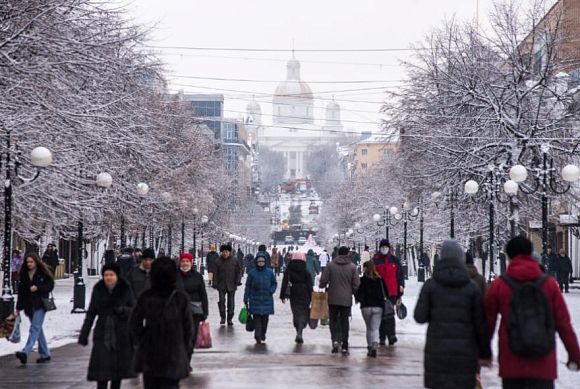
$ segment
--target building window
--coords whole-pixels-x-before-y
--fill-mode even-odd
[[[362,163],[361,166],[362,169],[365,170],[366,170],[368,166],[367,163]]]
[[[368,149],[361,149],[361,154],[362,156],[366,156],[368,153]]]
[[[385,148],[383,151],[383,156],[386,157],[390,156],[391,154],[391,149]]]
[[[236,141],[238,138],[238,128],[237,124],[233,123],[225,122],[223,124],[224,136],[224,140],[229,141]]]
[[[194,115],[200,117],[222,117],[222,102],[218,101],[192,101],[192,107],[194,111]]]

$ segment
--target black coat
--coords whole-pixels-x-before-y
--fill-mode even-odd
[[[361,308],[370,307],[377,307],[384,308],[385,297],[387,289],[384,280],[380,277],[372,279],[364,275],[360,277],[361,281],[360,285],[355,294],[355,300],[359,303]]]
[[[207,254],[206,260],[206,264],[207,270],[210,274],[215,272],[216,261],[219,259],[219,255],[216,251],[212,251]]]
[[[32,279],[29,278],[28,273],[24,273],[20,278],[18,289],[18,298],[16,306],[17,310],[21,311],[23,310],[28,317],[33,317],[34,311],[44,307],[42,301],[43,298],[48,298],[50,293],[54,287],[54,281],[51,275],[45,274],[40,267],[37,267]],[[37,292],[30,292],[30,286],[37,286]],[[22,266],[26,266],[25,262]]]
[[[167,290],[149,289],[140,295],[130,320],[130,329],[137,346],[134,362],[136,371],[155,377],[177,380],[187,377],[189,373],[189,352],[193,347],[193,322],[189,297],[181,290]]]
[[[134,259],[132,255],[130,254],[125,253],[121,255],[120,255],[117,260],[117,264],[119,265],[121,271],[120,275],[125,278],[127,275],[136,264]]]
[[[426,281],[421,291],[414,313],[415,320],[419,323],[429,323],[426,342],[424,363],[425,371],[424,383],[427,388],[465,389],[475,387],[475,378],[478,368],[478,358],[486,359],[491,358],[490,340],[487,332],[482,295],[477,285],[470,280],[467,270],[464,264],[458,260],[442,258],[435,266],[432,278]]]
[[[243,274],[242,263],[234,257],[230,255],[227,259],[220,256],[216,262],[216,266],[213,277],[212,286],[220,291],[227,292],[236,291],[238,286],[241,285],[241,281]]]
[[[150,274],[138,266],[135,266],[130,270],[126,276],[126,279],[131,287],[133,293],[136,300],[144,290],[148,290],[150,287]]]
[[[204,315],[199,319],[205,320],[209,314],[208,305],[208,299],[204,280],[202,275],[193,268],[188,273],[184,273],[180,270],[177,280],[177,287],[185,292],[189,297],[191,302],[202,302],[202,304]]]
[[[97,319],[93,334],[93,345],[89,363],[87,379],[91,381],[99,381],[118,380],[137,376],[132,368],[133,350],[128,324],[131,311],[135,304],[135,300],[129,284],[123,278],[119,278],[117,284],[113,290],[109,291],[102,279],[93,288],[90,304],[79,336],[79,344],[87,344],[88,338],[95,319]]]
[[[312,279],[307,269],[306,262],[301,260],[291,260],[284,273],[280,295],[280,299],[286,299],[286,293],[289,283],[291,284],[290,293],[290,301],[293,311],[303,309],[309,310],[313,288]]]
[[[567,255],[563,257],[559,255],[558,256],[558,260],[556,268],[557,270],[557,276],[558,280],[562,281],[566,281],[570,276],[570,275],[573,271],[573,268],[571,260]]]
[[[55,271],[59,263],[58,255],[56,250],[48,251],[47,249],[43,255],[42,260],[51,268],[53,272]]]

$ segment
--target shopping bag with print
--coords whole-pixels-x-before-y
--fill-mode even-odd
[[[208,322],[201,322],[199,325],[197,338],[196,341],[195,348],[200,349],[208,349],[212,347],[212,341],[210,327]]]

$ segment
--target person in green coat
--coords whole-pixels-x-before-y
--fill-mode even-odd
[[[315,278],[320,272],[320,265],[317,259],[314,254],[313,250],[309,249],[307,253],[306,260],[306,264],[307,270],[310,275],[312,279],[312,284],[314,284]]]

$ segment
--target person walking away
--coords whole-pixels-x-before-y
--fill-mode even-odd
[[[369,246],[365,245],[363,253],[361,255],[361,266],[362,266],[371,259],[370,253],[369,249],[370,250]]]
[[[133,251],[133,255],[135,264],[138,265],[141,263],[143,253],[141,249],[142,248],[135,248]]]
[[[555,252],[553,252],[552,246],[548,246],[547,251],[543,265],[546,266],[548,273],[555,278],[557,278],[557,274],[558,256]]]
[[[120,277],[120,267],[113,263],[104,265],[101,271],[102,279],[96,283],[93,289],[88,309],[78,339],[78,343],[83,346],[87,346],[90,332],[96,317],[97,321],[93,334],[93,343],[88,368],[87,381],[97,381],[97,389],[107,389],[109,380],[111,389],[120,389],[122,379],[133,378],[137,376],[132,367],[133,349],[129,329],[129,318],[132,310],[135,305],[135,298],[127,281]]]
[[[326,249],[324,249],[324,251],[320,254],[319,259],[320,266],[321,270],[322,273],[328,264],[330,261],[330,257]]]
[[[564,299],[555,280],[542,272],[538,262],[532,257],[533,247],[531,241],[521,235],[508,241],[505,251],[509,260],[506,275],[494,280],[491,284],[485,298],[485,307],[489,335],[493,338],[498,314],[502,314],[499,330],[499,372],[505,389],[554,388],[554,381],[557,377],[557,363],[555,341],[555,335],[557,331],[568,353],[568,366],[580,365],[580,349]]]
[[[241,249],[242,248],[238,248],[237,253],[237,258],[240,263],[243,263],[244,255],[244,254]]]
[[[487,366],[491,366],[491,347],[486,324],[482,293],[477,285],[472,282],[465,264],[465,253],[456,240],[445,240],[441,249],[441,259],[435,264],[433,277],[426,281],[421,290],[414,314],[415,321],[420,324],[429,323],[424,353],[424,387],[436,389],[457,388],[475,388],[479,365],[479,360],[483,360]]]
[[[18,293],[19,277],[19,272],[22,266],[24,259],[22,255],[18,249],[13,250],[10,266],[12,285],[12,289],[14,293]]]
[[[259,255],[263,255],[265,257],[266,261],[266,267],[271,268],[272,268],[271,260],[271,256],[270,255],[267,251],[266,245],[262,244],[258,246],[258,252],[257,252],[255,257],[258,258]]]
[[[143,383],[145,389],[174,389],[179,388],[179,381],[189,375],[190,369],[188,354],[193,342],[193,325],[192,314],[189,297],[182,291],[176,289],[177,271],[174,261],[168,257],[162,257],[155,260],[151,269],[151,289],[144,291],[139,298],[130,319],[130,330],[135,342],[136,348],[135,362],[136,372],[143,372]]]
[[[565,249],[560,249],[558,257],[557,266],[557,278],[560,289],[562,293],[569,293],[569,284],[571,275],[573,271],[573,268],[571,260],[566,254]]]
[[[272,270],[266,266],[266,257],[262,254],[257,255],[255,267],[250,272],[246,281],[244,297],[244,304],[248,307],[249,313],[253,315],[254,325],[254,333],[256,344],[260,344],[266,340],[266,334],[269,320],[269,316],[274,314],[274,309],[273,294],[275,293],[277,286],[276,278]]]
[[[313,289],[313,278],[307,268],[307,264],[304,254],[300,252],[295,252],[284,274],[280,291],[280,299],[285,305],[286,299],[289,299],[293,318],[293,324],[296,331],[295,343],[299,344],[304,344],[303,331],[306,327],[309,321],[310,313],[310,307]]]
[[[286,253],[284,257],[284,272],[285,270],[292,259],[292,253],[293,251],[291,246],[288,251]]]
[[[54,276],[57,267],[59,263],[56,247],[53,243],[49,243],[51,244],[48,244],[47,248],[44,254],[43,253],[42,261],[47,264],[50,269],[51,269],[53,276]]]
[[[25,256],[25,261],[20,270],[19,277],[19,286],[18,297],[16,307],[16,315],[23,311],[31,322],[28,339],[24,348],[21,352],[16,352],[16,357],[22,364],[26,364],[28,356],[37,342],[38,344],[39,357],[36,362],[39,363],[45,363],[51,360],[51,356],[43,329],[43,325],[46,313],[46,310],[43,303],[43,299],[48,299],[54,287],[54,281],[52,272],[36,253],[30,253]]]
[[[280,255],[276,247],[272,247],[271,264],[272,268],[274,271],[277,277],[280,273]]]
[[[307,270],[310,275],[312,280],[311,284],[314,285],[314,282],[316,277],[320,272],[320,268],[319,263],[314,254],[314,251],[311,249],[309,249],[306,256],[306,264]],[[300,253],[303,257],[304,257],[304,253]],[[294,255],[293,258],[294,260]]]
[[[136,300],[142,292],[150,288],[150,270],[155,257],[154,249],[148,248],[143,251],[139,265],[132,268],[125,277],[131,288],[133,294]]]
[[[217,261],[219,257],[219,255],[216,251],[216,245],[211,243],[210,248],[210,252],[207,254],[206,259],[206,263],[208,274],[208,286],[212,286],[214,271],[215,273],[215,266]]]
[[[200,323],[206,321],[209,313],[208,300],[205,284],[203,277],[193,265],[193,256],[189,253],[182,253],[180,256],[180,265],[177,280],[177,288],[185,292],[190,297],[193,325],[192,329],[193,333],[192,336],[193,340],[188,351],[189,361],[194,353],[194,344],[197,337]]]
[[[243,260],[245,272],[247,274],[249,274],[251,270],[255,267],[255,260],[254,256],[250,253],[248,253],[244,258],[244,262]]]
[[[425,257],[424,256],[425,275],[425,277],[426,279],[431,277],[432,275],[432,268],[430,256],[426,253],[424,253]],[[435,258],[434,261],[435,263]]]
[[[328,298],[330,327],[332,342],[332,353],[338,353],[340,347],[343,356],[349,354],[349,317],[351,316],[352,296],[357,290],[360,284],[360,280],[355,266],[350,259],[348,247],[343,246],[339,248],[337,257],[330,262],[323,272],[320,280],[319,287],[323,289],[328,287]]]
[[[121,255],[117,259],[117,263],[119,266],[121,271],[120,273],[121,277],[126,278],[127,274],[132,270],[135,265],[135,261],[133,257],[132,249],[127,247],[121,250]]]
[[[395,306],[404,293],[405,281],[401,263],[397,257],[391,252],[391,245],[385,238],[379,242],[379,252],[373,257],[373,261],[379,274],[384,280],[387,287],[387,291],[388,297],[392,304]],[[394,345],[397,341],[395,318],[391,317],[382,320],[380,330],[380,345],[385,345],[387,337],[390,346]]]
[[[356,250],[356,247],[352,247],[349,254],[351,255],[351,259],[354,265],[358,267],[360,264],[360,256]]]
[[[243,273],[241,262],[231,255],[232,248],[228,243],[220,247],[221,255],[216,262],[215,270],[212,285],[213,288],[218,290],[219,296],[218,306],[221,318],[220,325],[225,325],[226,321],[226,297],[227,299],[227,322],[229,327],[233,326],[233,318],[235,314],[235,294],[237,287],[241,285],[241,281]]]
[[[375,264],[371,261],[367,261],[363,263],[363,274],[361,277],[360,285],[355,295],[355,299],[360,304],[361,310],[366,326],[367,350],[368,350],[367,356],[377,358],[377,349],[379,342],[379,331],[384,309],[387,288],[385,283],[376,270]]]

